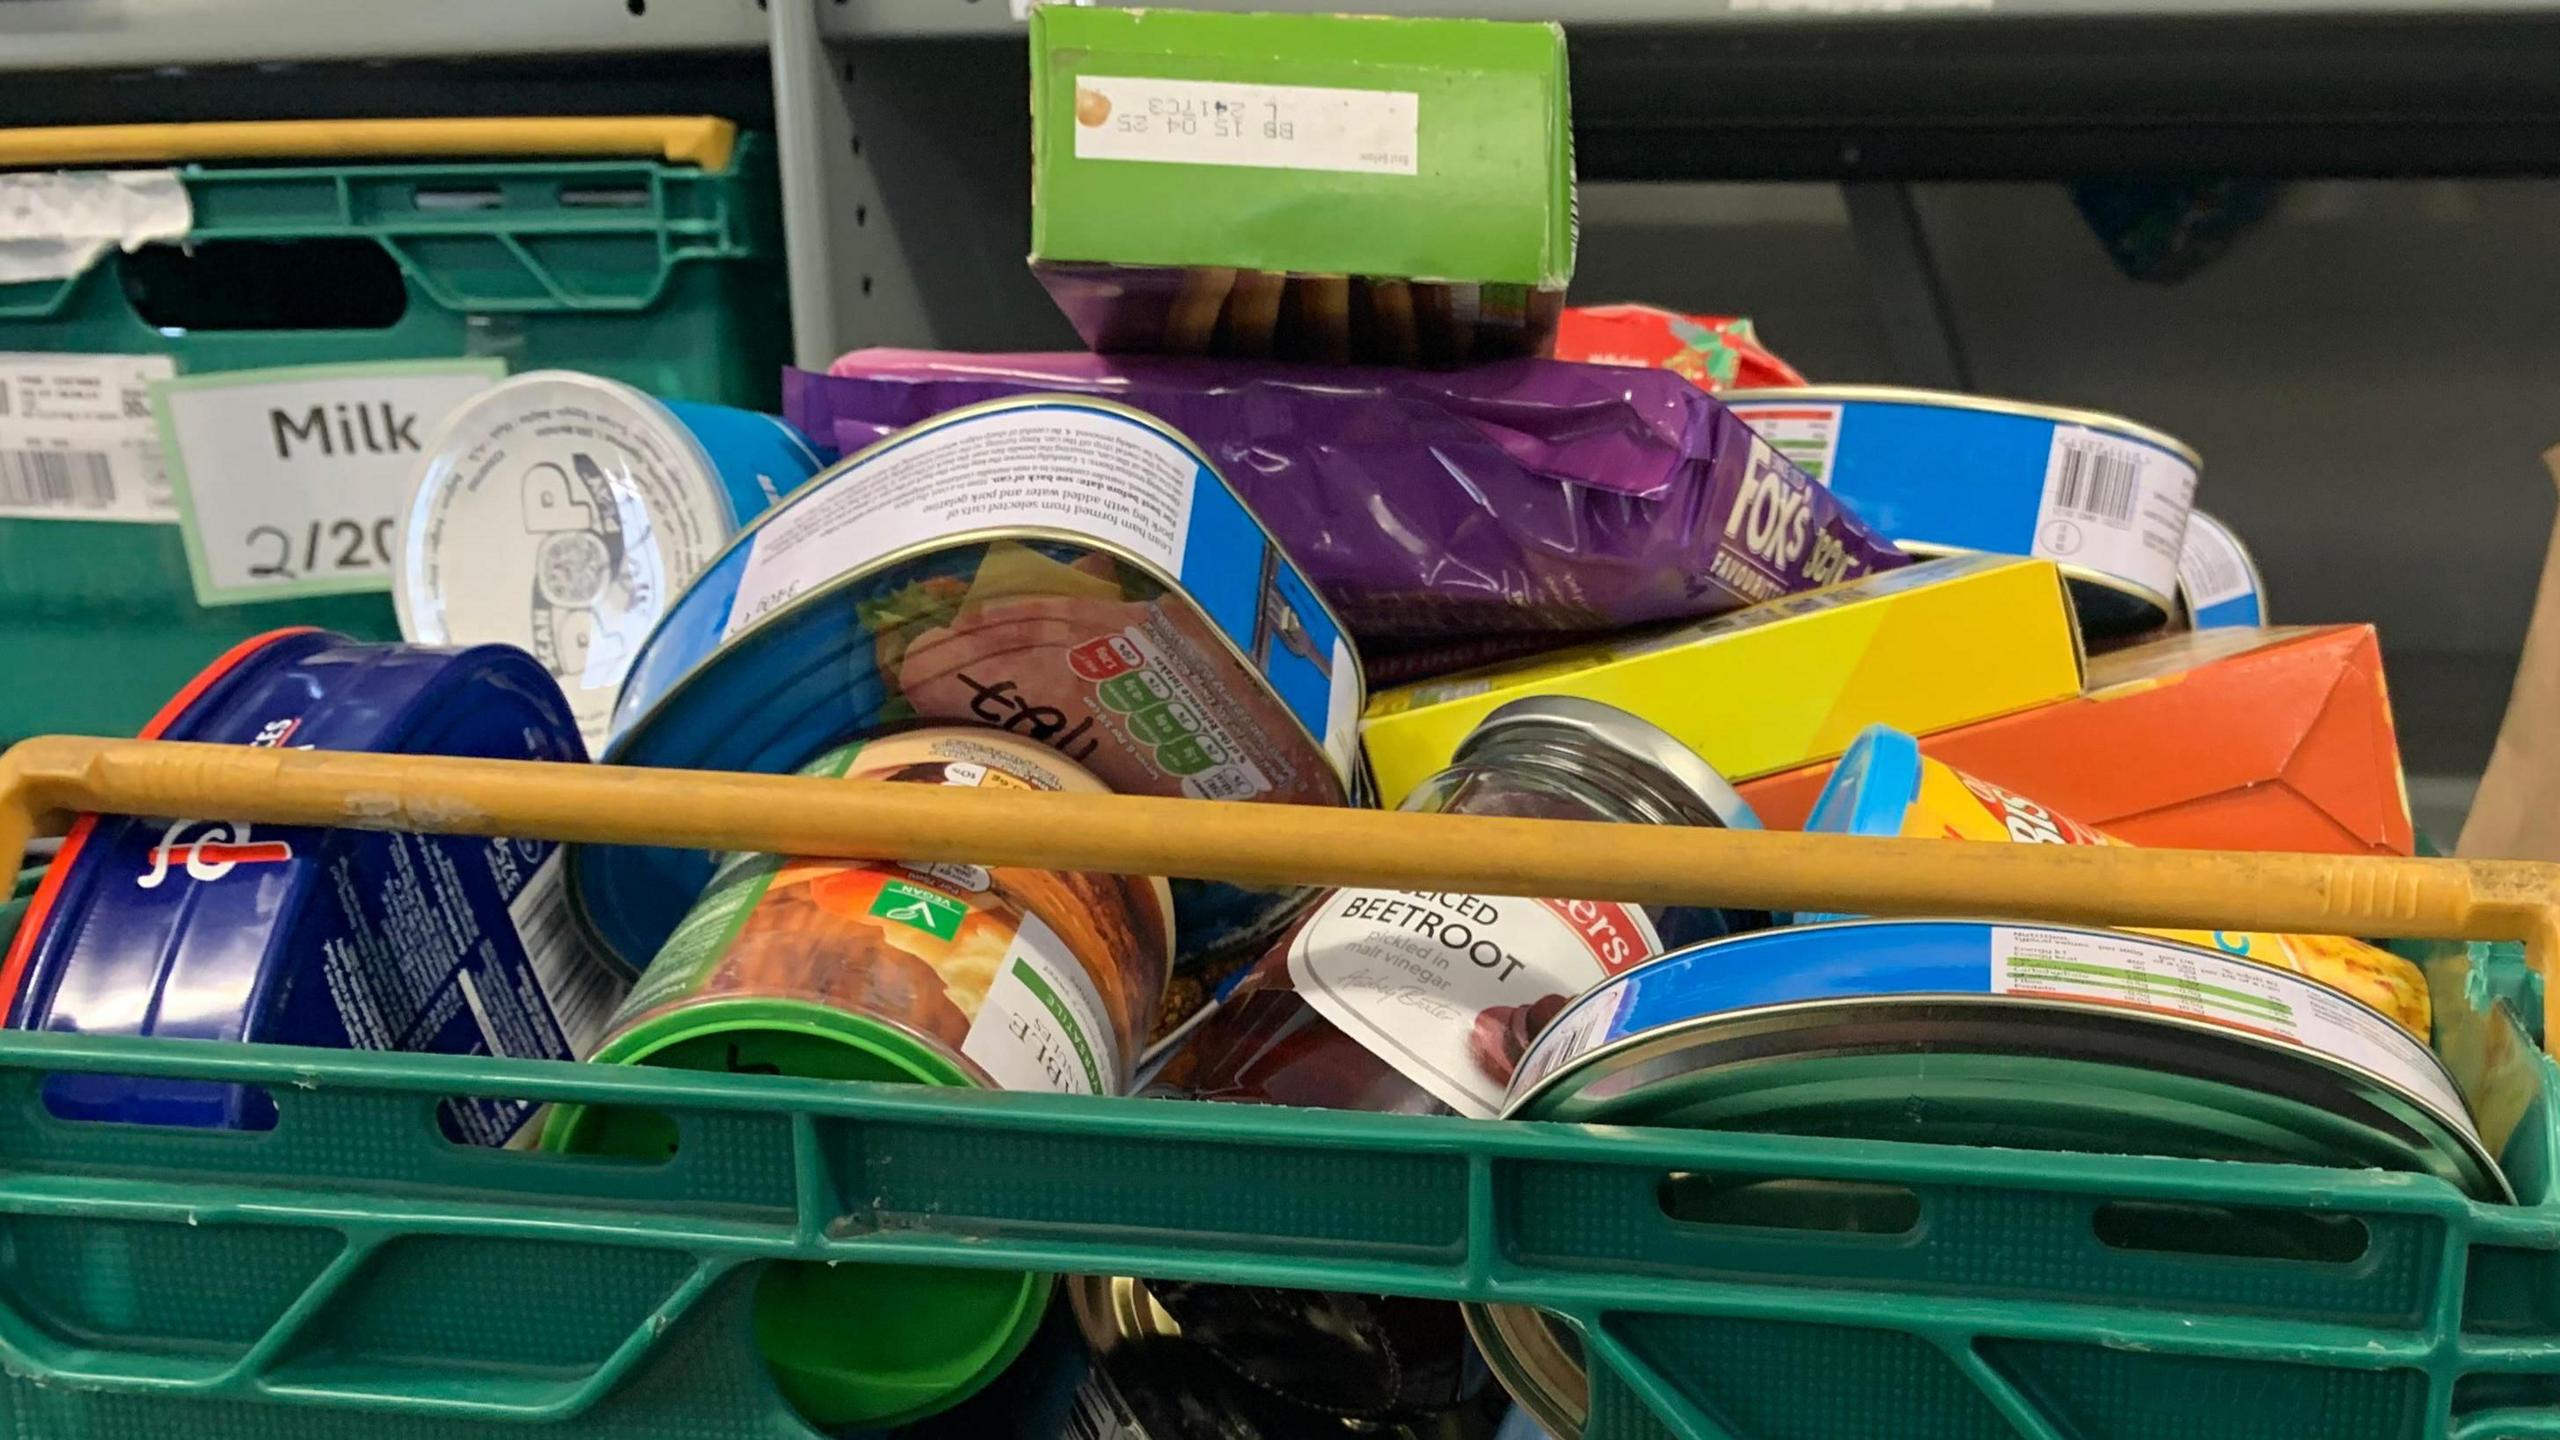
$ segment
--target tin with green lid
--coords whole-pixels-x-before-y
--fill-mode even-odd
[[[971,865],[815,860],[737,853],[724,859],[713,881],[640,978],[594,1057],[604,1063],[1074,1094],[1122,1093],[1171,972],[1171,900],[1162,879]],[[754,1303],[757,1340],[783,1394],[810,1420],[829,1427],[892,1426],[952,1406],[994,1379],[1029,1341],[1053,1288],[1049,1275],[898,1266],[787,1265],[769,1269]],[[1102,792],[1102,783],[1044,746],[993,730],[940,726],[853,743],[822,756],[802,773],[857,780]],[[656,1157],[673,1153],[676,1136],[661,1115],[563,1106],[544,1134],[551,1150]]]

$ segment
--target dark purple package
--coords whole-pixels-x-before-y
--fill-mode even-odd
[[[1058,354],[988,355],[879,349],[849,353],[827,374],[785,372],[786,416],[820,444],[847,454],[906,426],[972,402],[1026,393],[1061,392],[1122,400],[1192,437],[1361,638],[1447,636],[1454,632],[1588,631],[1712,614],[1905,563],[1904,557],[1701,390],[1670,372],[1524,358],[1442,373],[1215,358]]]

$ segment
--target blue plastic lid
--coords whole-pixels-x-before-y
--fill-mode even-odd
[[[1818,797],[1803,827],[1808,832],[1890,837],[1902,835],[1908,809],[1917,797],[1921,774],[1921,755],[1917,741],[1910,735],[1879,723],[1866,729],[1843,756]]]

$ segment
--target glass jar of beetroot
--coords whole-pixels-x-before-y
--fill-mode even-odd
[[[1772,923],[1764,912],[1451,893],[1343,890],[1327,895],[1254,967],[1163,1071],[1148,1093],[1228,1102],[1492,1117],[1528,1043],[1580,991],[1663,950]],[[1184,1334],[1261,1388],[1316,1415],[1363,1424],[1412,1424],[1470,1401],[1486,1379],[1451,1303],[1374,1296],[1158,1282],[1148,1288]],[[1613,707],[1566,697],[1532,697],[1497,709],[1462,743],[1451,764],[1408,797],[1404,810],[1516,817],[1757,828],[1749,806],[1710,765],[1657,727]]]

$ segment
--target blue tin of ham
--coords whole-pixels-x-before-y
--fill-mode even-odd
[[[1079,397],[1027,396],[960,408],[906,430],[838,463],[753,523],[676,598],[630,668],[602,758],[608,764],[786,774],[843,741],[914,722],[990,726],[1049,745],[1120,793],[1340,806],[1360,794],[1355,728],[1366,696],[1357,656],[1332,610],[1197,447],[1159,421],[1126,406]],[[575,892],[595,932],[627,966],[645,965],[711,878],[713,856],[669,848],[578,846],[571,861]],[[1179,964],[1194,971],[1262,946],[1312,895],[1175,880]]]
[[[624,984],[578,926],[568,905],[562,858],[551,842],[264,825],[222,818],[85,816],[75,822],[0,970],[17,1029],[571,1060],[590,1047]],[[585,749],[557,683],[527,654],[503,645],[453,649],[355,642],[327,632],[289,629],[245,641],[189,683],[144,730],[143,737],[269,747],[582,762]],[[48,1107],[74,1118],[195,1127],[264,1129],[275,1123],[274,1099],[256,1088],[136,1077],[62,1075],[48,1081]],[[458,1141],[502,1145],[532,1116],[531,1101],[474,1099],[446,1103],[441,1124]]]

